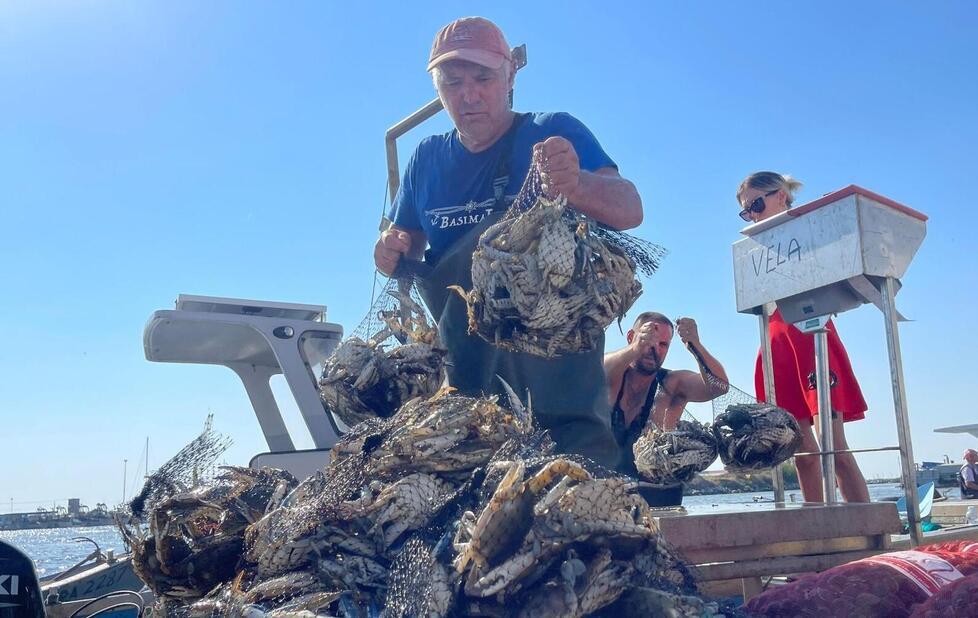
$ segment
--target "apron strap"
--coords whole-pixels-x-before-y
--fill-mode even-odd
[[[501,152],[497,163],[495,175],[492,184],[495,202],[495,209],[500,211],[506,209],[505,198],[505,189],[508,185],[510,180],[510,162],[512,158],[513,144],[517,130],[529,115],[528,113],[516,113],[512,125],[501,139]]]

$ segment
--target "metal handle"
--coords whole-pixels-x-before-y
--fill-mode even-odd
[[[890,446],[888,447],[867,448],[853,449],[843,449],[825,450],[795,453],[793,457],[805,456],[826,455],[830,454],[851,453],[879,452],[888,451],[901,451],[901,446]]]

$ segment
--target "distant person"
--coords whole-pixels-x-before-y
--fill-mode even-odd
[[[679,318],[675,326],[663,313],[645,312],[638,316],[632,328],[626,334],[628,346],[604,356],[604,367],[608,382],[612,430],[622,452],[621,472],[638,477],[632,447],[649,423],[658,428],[667,431],[675,430],[688,401],[703,402],[711,400],[727,391],[727,377],[721,364],[712,357],[700,341],[695,320],[688,318]],[[687,370],[670,371],[663,367],[675,331],[678,331],[681,341],[697,350],[702,360],[699,373]],[[682,484],[658,490],[642,489],[642,493],[651,506],[668,506],[681,505],[683,497]]]
[[[785,323],[779,311],[775,311],[770,320],[770,340],[772,351],[776,404],[788,411],[800,422],[803,440],[800,449],[803,453],[820,451],[812,426],[818,411],[815,377],[814,335],[803,333],[793,325]],[[831,381],[830,389],[834,450],[849,449],[843,423],[863,419],[867,406],[845,350],[833,323],[828,321],[828,350]],[[791,177],[768,171],[750,174],[739,186],[736,197],[741,209],[740,218],[756,223],[788,210],[801,183]],[[838,487],[847,502],[870,502],[868,487],[854,456],[849,452],[835,454],[835,468]],[[800,486],[806,502],[824,502],[820,461],[817,455],[795,457]],[[756,397],[765,402],[762,361],[759,353],[756,363],[755,378]]]
[[[978,451],[971,449],[967,449],[963,455],[965,462],[960,468],[958,478],[962,499],[971,499],[978,498]]]

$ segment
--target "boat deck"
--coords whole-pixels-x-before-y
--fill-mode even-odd
[[[656,520],[662,534],[691,566],[706,592],[718,596],[742,595],[746,600],[762,591],[762,578],[822,571],[851,561],[886,552],[912,548],[910,537],[902,535],[903,525],[894,502],[879,502],[863,504],[812,504],[770,503],[750,512],[717,512],[705,514],[690,514],[678,510],[658,511]],[[927,543],[971,539],[978,540],[978,526],[957,526],[936,531],[927,535]]]

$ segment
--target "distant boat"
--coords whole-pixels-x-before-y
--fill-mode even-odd
[[[85,599],[95,598],[118,591],[139,591],[144,585],[133,570],[130,553],[115,557],[114,551],[103,552],[95,541],[87,537],[77,537],[74,541],[91,543],[96,547],[89,555],[67,570],[40,579],[41,595],[47,605],[62,604]]]
[[[931,481],[917,487],[920,520],[924,520],[930,517],[934,501],[935,487],[935,483]],[[903,520],[908,519],[906,497],[904,496],[897,500],[896,504],[898,512]]]

